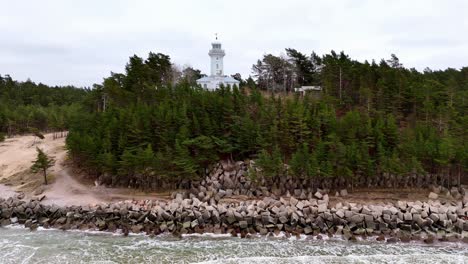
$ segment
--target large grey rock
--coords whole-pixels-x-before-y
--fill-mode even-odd
[[[300,201],[296,204],[296,208],[300,209],[298,210],[303,210],[304,206],[304,203],[301,201]]]
[[[324,201],[328,202],[329,201],[329,197],[328,194],[324,194],[322,198]]]
[[[340,196],[345,197],[349,196],[348,195],[348,193],[347,189],[344,189],[340,190]]]
[[[350,222],[357,224],[363,222],[364,218],[363,215],[359,214],[357,214],[353,215],[350,219]]]
[[[428,213],[426,210],[422,210],[424,211],[421,211],[421,217],[423,218],[427,218],[429,214]]]
[[[433,213],[432,212],[429,216],[429,218],[433,220],[434,222],[438,222],[439,220],[439,214]]]
[[[439,213],[441,214],[438,214],[439,218],[440,221],[444,221],[448,219],[447,214],[443,213]]]
[[[398,201],[397,203],[397,207],[401,210],[406,210],[408,205],[407,206],[407,202],[403,201]]]
[[[236,220],[236,218],[233,213],[229,213],[229,211],[227,215],[226,214],[227,218],[226,219],[229,224],[233,224]]]
[[[344,210],[345,218],[350,219],[355,213],[352,211],[346,210],[345,212]]]
[[[336,215],[340,218],[344,218],[345,215],[342,209],[338,209],[336,212]]]
[[[187,229],[189,229],[191,226],[191,222],[190,221],[186,221],[188,222],[184,222],[182,225],[182,228]],[[134,233],[136,233],[135,231]]]
[[[278,220],[283,224],[287,223],[288,222],[288,218],[285,216],[283,215],[279,217]]]
[[[197,219],[196,219],[192,221],[191,224],[191,228],[194,228],[199,225],[199,223]]]
[[[263,235],[267,235],[268,233],[268,229],[261,227],[260,227],[258,231],[259,231],[259,234],[263,236]]]
[[[234,183],[229,177],[225,175],[224,178],[224,187],[227,189],[233,189],[235,188],[235,184]]]
[[[325,204],[319,204],[318,207],[318,213],[322,213],[326,211],[327,211],[327,204],[323,203]]]
[[[321,199],[323,198],[323,196],[321,192],[317,191],[314,195],[316,198]]]
[[[456,222],[458,217],[456,214],[450,213],[448,214],[447,215],[449,220],[453,222]]]
[[[289,201],[289,203],[293,206],[297,206],[295,205],[299,202],[296,198],[292,197],[291,197]]]
[[[248,222],[246,221],[239,221],[239,227],[242,229],[246,229],[248,226]]]
[[[413,219],[412,214],[410,213],[405,213],[403,216],[403,220],[406,221],[412,221]]]
[[[222,189],[219,189],[218,192],[219,197],[221,197],[221,198],[225,196],[226,195],[226,191]]]
[[[430,192],[428,197],[430,197],[428,198],[434,200],[438,199],[438,194],[433,192]]]

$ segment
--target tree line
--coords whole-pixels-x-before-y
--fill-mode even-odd
[[[45,85],[41,83],[37,84],[29,80],[22,82],[13,80],[11,76],[7,75],[0,75],[0,141],[6,137],[17,134],[28,133],[34,130],[47,131],[62,131],[67,129],[70,118],[81,109],[84,104],[90,89],[82,89],[71,86],[59,87],[57,86],[53,87]]]
[[[211,165],[221,159],[241,160],[253,159],[259,167],[261,176],[273,182],[286,175],[299,179],[338,179],[348,185],[363,179],[369,182],[377,182],[385,175],[439,174],[441,183],[448,185],[465,174],[468,163],[467,112],[468,68],[433,71],[428,69],[422,72],[404,67],[395,55],[379,63],[359,62],[351,59],[346,54],[333,52],[320,56],[314,53],[309,56],[293,49],[286,49],[287,56],[266,55],[253,66],[254,77],[241,81],[241,87],[223,87],[215,91],[207,91],[195,85],[195,69],[189,74],[174,75],[173,66],[168,55],[150,53],[146,59],[135,56],[131,57],[123,73],[113,73],[88,93],[85,108],[70,119],[67,146],[74,162],[88,170],[89,174],[107,184],[147,189],[189,187],[191,180],[201,180]],[[312,94],[284,96],[276,91],[289,92],[299,85],[319,85],[323,89],[319,96]],[[286,170],[282,163],[290,165]]]

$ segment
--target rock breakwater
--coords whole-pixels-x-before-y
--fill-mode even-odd
[[[96,230],[113,232],[120,230],[124,233],[145,233],[151,236],[169,232],[176,235],[194,233],[229,233],[246,237],[258,234],[263,235],[276,235],[283,231],[287,236],[303,234],[319,238],[325,235],[341,235],[348,240],[353,240],[357,237],[377,236],[381,240],[385,239],[389,242],[401,241],[405,242],[415,239],[430,243],[436,241],[468,241],[468,200],[446,203],[438,201],[420,202],[399,201],[395,203],[364,205],[344,202],[330,206],[327,194],[318,192],[314,198],[298,199],[293,197],[276,199],[269,197],[258,200],[237,201],[227,202],[212,198],[207,201],[203,201],[196,197],[184,199],[180,193],[172,201],[129,201],[88,206],[77,206],[63,207],[41,204],[40,200],[30,200],[26,201],[16,198],[0,199],[0,225],[19,224],[34,230],[40,226],[46,228]]]

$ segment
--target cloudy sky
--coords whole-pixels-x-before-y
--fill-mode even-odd
[[[247,77],[251,72],[251,65],[265,53],[281,54],[289,46],[308,54],[312,51],[322,54],[332,50],[339,51],[343,50],[357,60],[389,58],[391,53],[395,53],[406,67],[441,69],[449,67],[458,68],[468,65],[468,0],[412,0],[269,0],[265,1],[249,0],[187,0],[153,1],[95,0],[29,0],[0,0],[0,74],[10,74],[14,79],[23,80],[30,78],[34,81],[54,85],[65,85],[90,86],[94,83],[98,83],[111,72],[122,72],[129,56],[135,54],[145,57],[149,51],[161,52],[170,55],[175,64],[192,66],[205,72],[209,72],[209,58],[207,53],[215,32],[219,33],[226,54],[225,61],[225,73],[232,74],[238,72]]]

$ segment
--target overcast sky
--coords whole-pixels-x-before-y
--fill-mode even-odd
[[[248,0],[139,1],[57,0],[26,1],[0,0],[0,74],[10,74],[14,79],[23,80],[30,79],[52,85],[65,85],[90,86],[94,83],[99,83],[111,72],[122,72],[129,56],[136,54],[145,58],[149,51],[160,52],[170,55],[174,63],[181,65],[189,65],[209,73],[209,58],[207,53],[214,38],[214,32],[218,32],[226,54],[224,63],[226,74],[241,73],[244,78],[251,74],[251,65],[265,53],[281,54],[288,46],[309,54],[314,51],[321,55],[332,50],[343,51],[359,61],[387,58],[394,52],[406,67],[441,69],[449,67],[458,68],[468,65],[468,0],[417,1],[369,0],[328,1],[308,0],[270,0],[266,1]]]

